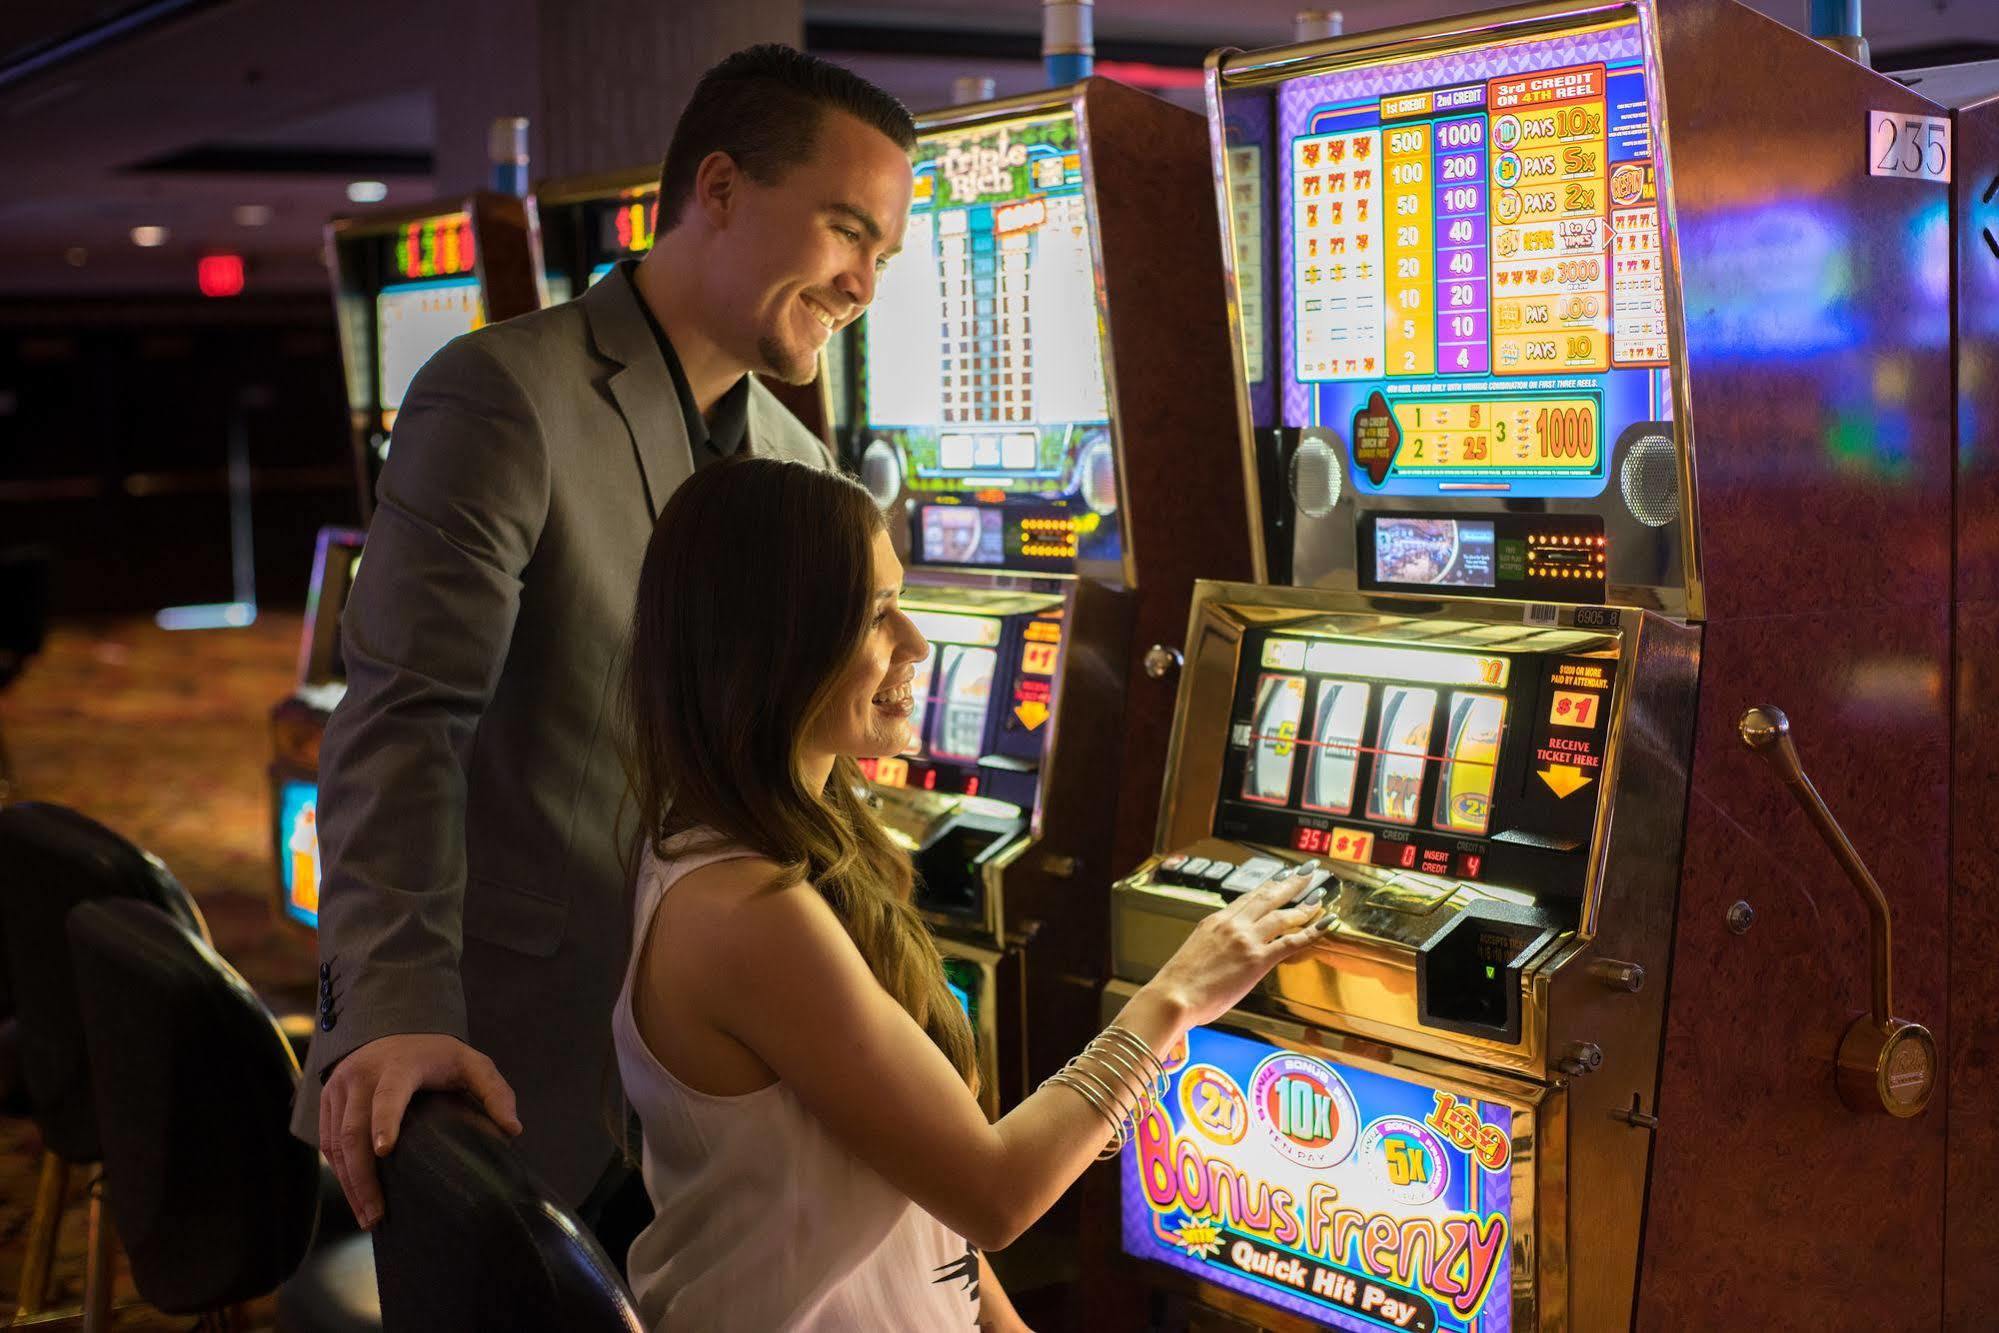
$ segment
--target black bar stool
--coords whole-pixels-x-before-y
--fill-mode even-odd
[[[97,1167],[102,1153],[65,923],[70,908],[87,900],[115,898],[146,902],[198,936],[207,932],[192,899],[161,863],[72,809],[39,802],[0,806],[0,926],[18,1026],[21,1070],[33,1118],[45,1145],[26,1245],[14,1323],[57,1314],[45,1308],[64,1197],[73,1167]],[[84,1309],[101,1317],[109,1312],[111,1232],[104,1223],[100,1185],[93,1170]]]
[[[71,911],[67,925],[96,1099],[108,1204],[141,1297],[165,1313],[204,1316],[219,1327],[234,1327],[236,1307],[293,1281],[314,1295],[279,1326],[280,1333],[377,1333],[381,1326],[367,1238],[350,1227],[325,1226],[320,1247],[312,1248],[324,1196],[319,1153],[290,1134],[287,1122],[299,1075],[297,1060],[273,1016],[236,971],[193,931],[149,904],[129,899],[82,903]],[[327,1208],[334,1223],[347,1215],[337,1192]]]
[[[379,1163],[386,1215],[372,1232],[386,1333],[447,1333],[451,1331],[562,1330],[566,1333],[644,1333],[634,1302],[610,1260],[572,1212],[523,1165],[499,1129],[471,1104],[456,1096],[422,1093],[412,1103],[395,1150]]]

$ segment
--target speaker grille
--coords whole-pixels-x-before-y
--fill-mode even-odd
[[[1323,518],[1330,514],[1339,500],[1343,483],[1343,476],[1340,456],[1323,431],[1313,430],[1305,433],[1292,459],[1289,482],[1293,501],[1298,511],[1313,519]]]
[[[869,444],[863,455],[860,471],[860,480],[879,505],[885,508],[894,502],[902,489],[902,471],[897,453],[886,441],[877,439]]]
[[[1647,526],[1657,528],[1670,524],[1678,517],[1680,508],[1678,459],[1673,441],[1665,435],[1647,434],[1633,442],[1625,453],[1620,469],[1620,490],[1627,509],[1636,520]]]
[[[1118,508],[1115,461],[1111,442],[1106,438],[1100,437],[1085,447],[1080,463],[1082,497],[1091,510],[1100,515],[1107,516],[1116,512]]]

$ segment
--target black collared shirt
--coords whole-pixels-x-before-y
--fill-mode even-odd
[[[631,286],[672,379],[682,409],[693,463],[698,468],[740,452],[746,443],[747,427],[748,375],[744,376],[717,401],[710,420],[703,418],[679,360],[664,329],[639,292],[636,277],[636,261],[624,261],[617,266]]]

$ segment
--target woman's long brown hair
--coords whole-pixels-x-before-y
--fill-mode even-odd
[[[892,842],[865,802],[863,777],[852,757],[838,757],[824,791],[809,790],[800,777],[800,746],[836,680],[869,634],[873,602],[873,542],[884,521],[870,493],[842,475],[774,458],[744,458],[708,466],[680,486],[662,513],[645,555],[624,683],[622,744],[641,836],[656,855],[666,838],[704,828],[779,865],[775,887],[807,881],[829,903],[880,984],[924,1029],[970,1086],[976,1086],[976,1061],[970,1024],[948,988],[939,951],[911,903],[913,873],[909,857]]]

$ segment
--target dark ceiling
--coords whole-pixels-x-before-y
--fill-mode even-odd
[[[439,101],[465,73],[436,63],[441,43],[398,41],[399,33],[489,20],[479,0],[340,0],[334,4],[271,0],[0,0],[0,295],[193,290],[196,259],[225,248],[245,255],[255,290],[323,290],[317,239],[325,217],[348,208],[347,183],[362,178],[385,182],[391,202],[433,194],[439,153]],[[990,74],[1002,94],[1037,87],[1039,0],[807,0],[807,45],[855,67],[918,106],[942,104],[958,74]],[[1099,57],[1166,67],[1159,85],[1187,84],[1202,52],[1217,45],[1258,46],[1287,41],[1299,0],[1098,0]],[[1866,17],[1878,67],[1893,69],[1999,55],[1999,0],[1872,0]],[[1351,0],[1343,6],[1348,32],[1487,8],[1489,0]],[[1781,21],[1802,24],[1807,0],[1752,0],[1756,8]],[[165,226],[169,242],[154,251],[135,247],[130,232],[139,225]],[[245,205],[268,210],[268,220],[245,226]],[[514,13],[532,12],[533,0],[508,0]]]

